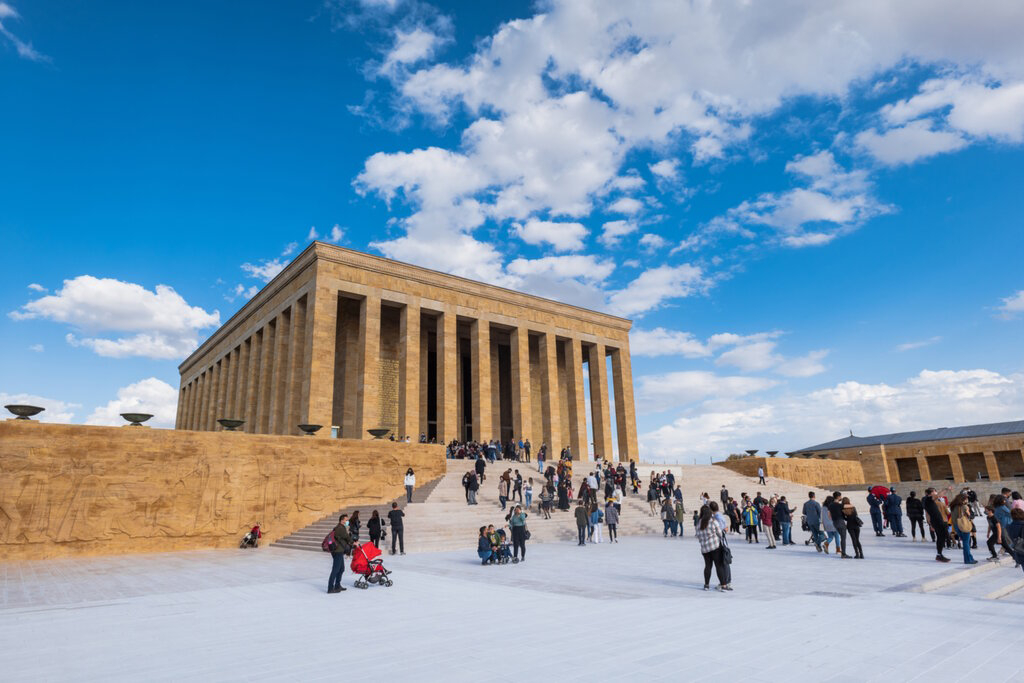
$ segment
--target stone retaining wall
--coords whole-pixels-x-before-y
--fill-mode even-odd
[[[768,478],[777,478],[821,488],[827,488],[831,482],[842,481],[852,484],[865,481],[861,463],[853,461],[814,459],[768,458],[756,457],[748,457],[713,463],[743,475],[756,478],[758,467],[763,467]]]
[[[111,554],[235,546],[253,523],[262,522],[267,542],[280,538],[347,505],[383,502],[401,495],[405,470],[413,466],[421,483],[445,474],[443,446],[371,441],[245,434],[240,432],[200,432],[132,427],[98,427],[9,420],[0,422],[0,559],[30,559],[79,554]]]

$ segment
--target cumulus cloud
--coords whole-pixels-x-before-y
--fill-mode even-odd
[[[1020,290],[1012,295],[1002,299],[1002,305],[998,307],[1001,316],[1005,319],[1011,318],[1024,311],[1024,290]]]
[[[690,264],[684,264],[677,266],[661,266],[645,271],[621,290],[616,291],[608,299],[608,310],[618,315],[627,316],[641,314],[659,307],[669,300],[689,296],[706,288],[709,284],[700,267]]]
[[[628,220],[616,220],[605,222],[602,226],[602,233],[598,240],[604,245],[609,248],[617,247],[620,243],[623,237],[637,231],[638,226],[635,222]]]
[[[678,355],[688,358],[699,358],[711,356],[712,350],[711,346],[701,341],[689,332],[670,330],[660,327],[651,330],[637,329],[632,330],[630,334],[630,351],[632,356],[655,356]]]
[[[44,293],[48,292],[48,289],[37,283],[32,283],[27,286],[27,288],[33,291],[37,292]]]
[[[576,251],[583,248],[588,231],[580,222],[567,222],[545,221],[532,218],[523,223],[517,223],[513,225],[513,232],[518,238],[531,245],[549,244],[558,251]]]
[[[898,384],[867,384],[849,381],[805,393],[785,393],[771,396],[735,395],[735,391],[710,392],[705,400],[699,400],[684,408],[679,417],[669,424],[640,435],[642,457],[654,457],[670,462],[715,459],[750,448],[790,451],[846,436],[851,429],[857,436],[1018,419],[1024,412],[1024,375],[1005,375],[984,369],[932,371],[925,370]]]
[[[708,371],[681,371],[658,375],[651,375],[640,377],[636,391],[637,400],[641,409],[649,411],[661,411],[684,403],[705,400],[711,398],[735,398],[766,390],[777,385],[778,381],[765,378],[742,376],[722,376]]]
[[[137,356],[165,359],[181,358],[197,348],[199,331],[220,325],[219,311],[208,312],[197,306],[191,306],[173,289],[166,285],[157,285],[154,291],[140,285],[112,279],[83,275],[63,282],[62,290],[29,302],[8,315],[15,320],[43,319],[68,325],[85,338],[69,332],[67,338],[70,343],[90,348],[100,355],[114,357]],[[115,338],[93,336],[103,333],[127,333]]]
[[[32,419],[44,422],[69,423],[74,419],[76,411],[81,408],[80,404],[73,403],[26,393],[8,393],[0,391],[0,405],[31,405],[43,407],[44,411]]]
[[[37,343],[38,344],[33,344],[28,347],[30,351],[40,353],[44,351],[45,349],[44,345]]]
[[[676,180],[679,176],[678,161],[674,160],[666,159],[650,165],[649,166],[650,171],[657,177],[669,181]]]
[[[148,426],[167,428],[174,428],[177,408],[178,392],[176,388],[154,377],[151,377],[118,389],[116,397],[104,405],[96,407],[86,420],[86,424],[97,425],[121,426],[127,424],[120,414],[127,412],[149,413],[155,416],[144,424]]]
[[[278,275],[285,267],[287,263],[276,257],[275,259],[262,261],[256,264],[248,263],[242,263],[241,268],[248,276],[262,280],[264,282],[268,282]]]
[[[880,133],[874,130],[863,131],[855,136],[855,143],[883,163],[889,165],[909,164],[931,156],[960,149],[967,145],[968,141],[957,132],[933,129],[932,121],[919,120]]]
[[[653,252],[667,246],[668,242],[664,238],[657,234],[651,233],[647,233],[640,238],[638,242],[641,248],[649,252]]]
[[[630,215],[638,213],[643,210],[644,206],[643,202],[631,197],[623,197],[609,204],[608,210],[613,213],[617,213]]]

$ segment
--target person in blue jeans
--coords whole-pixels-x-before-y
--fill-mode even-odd
[[[478,551],[478,556],[481,560],[481,565],[486,565],[494,559],[494,550],[489,536],[487,527],[483,526],[479,528]]]
[[[347,590],[340,584],[344,570],[346,553],[350,551],[352,540],[348,528],[348,514],[341,514],[337,525],[333,530],[333,543],[328,547],[332,557],[332,564],[327,593],[332,594]]]
[[[792,513],[795,512],[795,508],[790,508],[786,497],[782,495],[776,504],[775,509],[775,515],[780,523],[782,538],[782,546],[793,545],[791,534],[792,528]]]
[[[964,564],[976,564],[977,562],[972,556],[970,547],[971,543],[971,532],[973,525],[969,504],[966,494],[960,493],[953,499],[950,509],[952,524],[955,531],[961,542],[964,558]]]

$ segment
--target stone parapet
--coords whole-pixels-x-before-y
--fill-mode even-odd
[[[284,536],[348,505],[380,503],[400,496],[407,467],[414,468],[421,483],[445,474],[444,447],[434,445],[221,432],[202,432],[131,427],[100,427],[3,420],[0,424],[0,555],[4,560],[227,547],[233,547],[253,524],[261,521],[267,542]]]
[[[844,482],[849,485],[864,482],[864,474],[861,463],[853,461],[814,459],[802,459],[747,457],[714,463],[714,464],[746,476],[757,478],[758,467],[763,467],[767,478],[777,478],[821,488],[828,488],[835,482]]]

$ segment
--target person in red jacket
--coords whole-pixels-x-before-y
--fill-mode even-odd
[[[775,549],[776,547],[773,530],[773,523],[774,511],[772,503],[769,500],[764,502],[760,510],[760,522],[764,525],[766,532],[766,536],[768,540],[768,545],[766,549]]]

